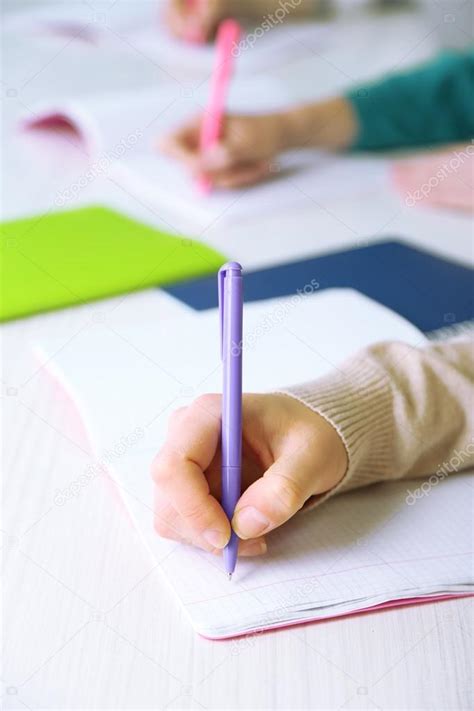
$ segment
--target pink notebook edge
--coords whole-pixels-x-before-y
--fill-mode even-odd
[[[445,594],[424,596],[402,599],[396,599],[351,611],[346,612],[336,613],[327,617],[315,618],[306,620],[285,622],[252,630],[224,636],[215,637],[209,636],[198,631],[198,634],[205,639],[212,641],[224,641],[263,634],[268,634],[283,629],[333,621],[338,619],[363,615],[395,608],[416,606],[431,603],[464,598],[474,597],[474,593],[469,592],[465,593],[449,593]]]
[[[88,117],[70,107],[67,102],[62,106],[51,105],[42,109],[32,117],[31,116],[20,118],[17,125],[19,132],[39,136],[43,131],[53,135],[64,129],[68,129],[75,136],[77,148],[79,146],[89,159],[99,155],[102,147],[100,136],[94,121]]]
[[[336,613],[327,617],[314,618],[305,620],[283,622],[254,629],[216,637],[205,634],[197,629],[192,625],[196,633],[201,637],[207,640],[217,642],[271,633],[283,629],[313,624],[318,624],[344,618],[357,616],[400,607],[407,607],[450,600],[474,597],[474,592],[449,593],[391,600],[355,610]],[[96,453],[93,436],[87,424],[85,409],[75,391],[70,385],[60,369],[55,366],[48,357],[45,351],[39,346],[34,346],[33,354],[52,382],[58,386],[63,395],[74,410],[83,428],[83,435],[92,453]],[[111,471],[107,474],[114,485],[129,521],[136,530],[136,525],[114,476]]]

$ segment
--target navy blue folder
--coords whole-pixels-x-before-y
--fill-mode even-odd
[[[400,314],[425,333],[452,325],[474,320],[474,270],[468,267],[411,246],[399,240],[377,242],[364,247],[334,252],[259,270],[245,272],[244,297],[246,302],[290,295],[302,290],[315,279],[321,290],[338,287],[351,287]],[[198,311],[217,307],[217,289],[215,277],[207,277],[166,288],[167,292]]]

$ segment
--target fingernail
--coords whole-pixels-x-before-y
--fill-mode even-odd
[[[224,548],[228,541],[228,537],[220,531],[211,529],[204,532],[203,535],[204,539],[212,546],[219,549]]]
[[[251,506],[246,506],[238,511],[234,516],[232,523],[233,528],[239,536],[244,539],[256,537],[264,532],[270,524],[270,521],[257,509]]]

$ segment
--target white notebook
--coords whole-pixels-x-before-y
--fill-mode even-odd
[[[157,147],[157,140],[192,116],[202,113],[206,106],[209,88],[206,81],[198,87],[164,86],[143,90],[75,98],[59,102],[42,102],[34,106],[35,117],[27,116],[24,125],[30,134],[41,139],[42,132],[55,133],[62,122],[68,124],[89,155],[93,174],[108,175],[139,201],[168,216],[178,230],[203,229],[215,220],[227,222],[307,204],[320,204],[335,198],[344,198],[350,190],[352,195],[379,193],[384,185],[389,186],[387,159],[376,157],[331,155],[312,149],[288,152],[275,161],[274,170],[268,180],[257,185],[238,190],[216,190],[206,197],[198,193],[195,182],[182,165],[160,153]],[[228,105],[229,111],[240,113],[256,113],[276,110],[288,105],[290,101],[288,90],[278,81],[265,78],[232,82]]]
[[[408,493],[422,482],[403,482],[376,486],[334,498],[315,511],[302,514],[268,537],[269,551],[265,558],[240,560],[232,584],[228,582],[218,558],[183,545],[159,539],[153,530],[152,485],[149,474],[151,460],[163,441],[169,412],[204,392],[220,391],[221,383],[217,311],[196,313],[165,295],[155,321],[124,325],[114,322],[93,323],[65,345],[63,338],[45,338],[34,347],[52,374],[62,382],[80,410],[95,449],[97,470],[105,465],[114,478],[147,547],[199,634],[215,639],[296,623],[328,618],[379,606],[453,594],[468,594],[472,589],[472,478],[468,474],[449,477],[412,505],[406,504]],[[422,347],[426,341],[416,328],[394,313],[351,290],[334,290],[302,297],[290,297],[245,305],[244,390],[261,391],[317,377],[337,366],[354,351],[378,340],[396,339]]]
[[[124,0],[107,5],[67,2],[10,14],[5,21],[6,29],[51,42],[56,39],[64,44],[65,40],[81,42],[100,60],[101,51],[109,50],[125,52],[131,48],[171,76],[175,74],[191,76],[211,72],[215,55],[212,43],[197,44],[183,41],[174,37],[163,21],[164,2],[160,4],[159,0],[146,2]],[[273,68],[323,50],[330,40],[331,45],[337,35],[331,24],[308,20],[292,21],[291,13],[284,13],[281,8],[277,15],[262,17],[258,28],[249,22],[244,28],[238,65],[239,74],[251,74]]]

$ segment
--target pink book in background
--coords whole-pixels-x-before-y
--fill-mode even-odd
[[[434,206],[467,212],[474,212],[474,144],[458,146],[449,151],[426,154],[412,159],[397,162],[393,168],[393,178],[395,186],[403,196],[407,207],[421,206]]]

